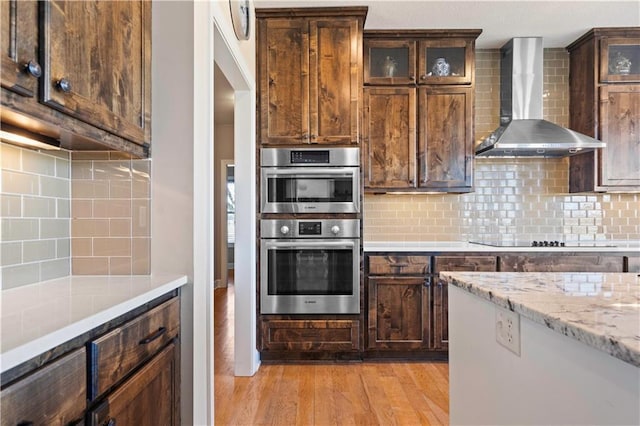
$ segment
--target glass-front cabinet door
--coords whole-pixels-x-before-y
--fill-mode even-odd
[[[469,84],[472,82],[473,62],[473,45],[469,42],[465,40],[455,39],[435,39],[420,41],[418,56],[418,84]]]
[[[364,44],[364,84],[389,85],[399,84],[403,85],[415,83],[416,79],[416,49],[414,41],[406,40],[387,40],[365,39]]]
[[[600,78],[601,82],[640,82],[640,38],[613,38],[603,37],[601,43]]]

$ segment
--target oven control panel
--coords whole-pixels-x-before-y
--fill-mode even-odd
[[[289,239],[300,238],[307,238],[311,239],[318,238],[360,238],[360,219],[328,219],[310,220],[288,219],[264,219],[260,221],[260,228],[261,238]]]
[[[300,236],[311,235],[322,235],[322,224],[320,221],[314,222],[305,222],[301,221],[299,224],[298,233]]]

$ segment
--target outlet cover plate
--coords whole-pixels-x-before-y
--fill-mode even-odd
[[[518,356],[520,356],[520,315],[514,312],[497,307],[496,308],[495,322],[496,336],[496,341],[503,346]]]

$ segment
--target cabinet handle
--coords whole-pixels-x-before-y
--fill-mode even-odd
[[[17,426],[32,426],[35,424],[31,421],[22,421],[18,423]]]
[[[427,79],[427,75],[424,74],[420,76],[421,81],[422,80],[426,80]]]
[[[423,285],[425,286],[423,287],[430,287],[431,285],[431,280],[430,278],[426,278]]]
[[[40,65],[34,60],[30,60],[24,67],[26,72],[35,78],[39,78],[42,74],[42,70]]]
[[[159,338],[166,333],[167,330],[166,327],[160,327],[158,330],[148,337],[139,341],[139,345],[148,344],[155,340]]]
[[[415,81],[416,79],[415,75],[414,74],[410,74],[412,75],[409,75],[409,80],[411,81]]]
[[[103,425],[104,426],[116,426],[117,423],[115,418],[110,418],[104,422]]]
[[[69,93],[71,90],[71,84],[69,80],[65,78],[62,78],[56,82],[56,87],[61,91],[65,93]]]

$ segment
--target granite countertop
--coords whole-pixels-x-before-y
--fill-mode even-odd
[[[366,252],[467,252],[490,253],[502,252],[527,253],[536,252],[545,253],[549,252],[590,253],[636,253],[640,255],[640,241],[625,241],[618,240],[614,241],[583,242],[581,246],[555,247],[551,248],[545,247],[500,247],[482,244],[457,241],[363,241],[363,250]]]
[[[187,276],[166,274],[166,275],[134,276],[71,276],[1,291],[1,331],[0,368],[4,372],[36,356],[177,288],[187,283]]]
[[[492,303],[520,314],[524,317],[564,335],[569,336],[635,366],[640,367],[640,276],[635,273],[514,273],[442,272],[440,276],[450,284],[465,290]]]

